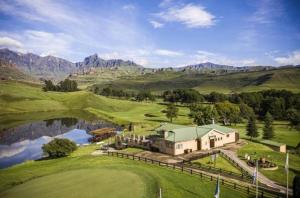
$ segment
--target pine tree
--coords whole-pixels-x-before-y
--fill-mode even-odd
[[[178,108],[172,103],[170,103],[167,108],[166,111],[166,117],[170,119],[171,123],[173,120],[173,118],[176,118],[178,114]]]
[[[255,116],[251,116],[250,118],[249,116],[247,127],[246,129],[247,131],[246,135],[251,137],[251,141],[253,137],[258,137],[259,135],[258,130],[257,132],[256,120]]]
[[[267,112],[264,119],[263,137],[263,139],[272,139],[270,138],[274,137],[274,132],[272,124],[273,124],[273,119],[272,115],[268,112]]]

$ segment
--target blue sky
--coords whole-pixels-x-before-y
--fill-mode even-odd
[[[23,53],[32,52],[43,56],[52,55],[65,58],[71,61],[82,61],[84,57],[96,53],[104,59],[120,58],[134,61],[147,67],[158,67],[179,66],[204,62],[211,62],[238,66],[249,65],[275,65],[300,64],[300,2],[296,0],[200,0],[196,1],[188,0],[95,0],[65,0],[0,0],[0,48],[6,47]]]

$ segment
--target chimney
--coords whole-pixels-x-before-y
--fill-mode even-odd
[[[168,136],[168,131],[164,131],[164,138],[167,138]]]
[[[215,124],[214,118],[212,118],[212,124]]]

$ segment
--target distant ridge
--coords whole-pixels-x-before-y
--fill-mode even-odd
[[[31,53],[27,53],[25,54],[17,52],[5,48],[0,50],[0,60],[16,65],[17,68],[26,73],[40,78],[55,79],[59,79],[64,78],[71,74],[88,70],[92,68],[109,68],[128,67],[128,69],[143,69],[143,67],[131,61],[125,61],[120,59],[116,59],[106,60],[99,58],[97,54],[92,55],[85,58],[83,62],[74,63],[64,59],[52,56],[48,56],[42,57],[38,55]]]
[[[0,59],[9,63],[15,64],[18,69],[26,73],[39,78],[56,79],[61,79],[73,74],[80,75],[88,75],[91,73],[95,73],[97,69],[108,70],[112,71],[121,70],[128,74],[137,75],[148,73],[153,73],[163,71],[171,71],[187,73],[205,73],[218,74],[238,72],[260,71],[264,71],[277,68],[272,66],[238,66],[224,65],[207,62],[179,67],[157,68],[146,68],[132,61],[119,59],[114,59],[106,60],[101,58],[96,54],[87,57],[81,62],[74,63],[64,59],[52,56],[48,56],[42,57],[32,53],[27,53],[25,54],[17,52],[5,48],[0,50]],[[285,67],[294,67],[292,66],[282,66]]]
[[[128,66],[132,67],[144,68],[132,61],[125,61],[121,59],[115,59],[105,60],[97,56],[99,55],[95,54],[85,58],[83,62],[80,62],[76,63],[76,68],[81,69],[88,69],[94,67],[102,67],[106,68],[117,67],[124,67]]]

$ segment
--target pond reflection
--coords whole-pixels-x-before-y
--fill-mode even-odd
[[[73,141],[78,144],[87,144],[90,137],[92,136],[88,134],[89,131],[101,128],[108,127],[114,127],[120,130],[120,127],[110,123],[100,120],[90,122],[80,119],[70,117],[68,118],[60,118],[50,119],[42,121],[38,121],[26,124],[12,128],[8,129],[3,129],[0,133],[0,168],[4,168],[16,164],[20,163],[27,160],[33,160],[38,159],[42,157],[43,153],[41,148],[43,144],[47,143],[54,138],[67,138]]]

